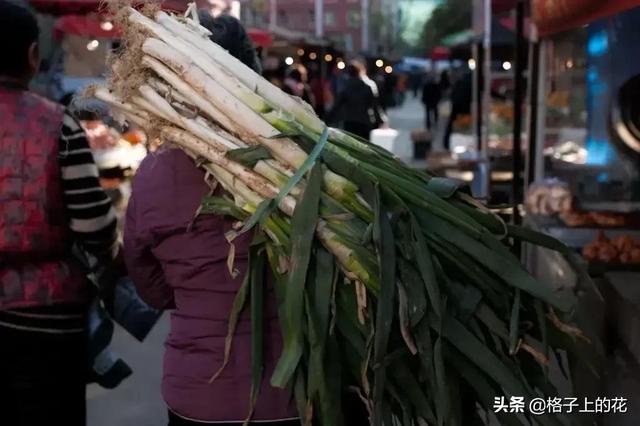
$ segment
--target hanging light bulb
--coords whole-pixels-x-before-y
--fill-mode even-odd
[[[90,51],[95,51],[99,46],[99,41],[94,39],[87,44],[86,48]]]
[[[109,21],[105,21],[100,24],[101,29],[105,31],[112,31],[114,27],[113,23]]]

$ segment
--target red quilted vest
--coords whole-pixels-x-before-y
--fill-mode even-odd
[[[63,107],[29,92],[0,86],[0,310],[24,307],[31,307],[55,304],[85,302],[86,291],[82,271],[69,260],[70,232],[66,218],[58,157],[58,142],[63,119]]]

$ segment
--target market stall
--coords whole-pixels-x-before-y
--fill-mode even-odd
[[[603,2],[595,1],[533,1],[533,18],[542,38],[532,43],[534,61],[531,71],[532,90],[529,150],[525,224],[559,239],[582,255],[605,300],[595,307],[604,314],[593,317],[602,329],[602,338],[610,344],[608,364],[618,366],[620,352],[632,356],[625,358],[640,361],[640,347],[634,335],[640,323],[640,298],[637,291],[640,275],[640,162],[635,112],[640,106],[634,89],[640,70],[640,60],[629,52],[636,48],[640,37],[638,1]],[[575,286],[576,277],[565,262],[547,251],[528,248],[528,265],[538,277],[568,287]],[[634,398],[640,390],[637,374],[629,372],[629,362],[623,362],[604,384],[617,391],[621,389],[616,380],[633,380],[635,384],[626,390]],[[608,321],[610,330],[603,326]]]
[[[561,13],[550,15],[542,13],[542,7],[538,5],[536,14],[537,24],[545,33],[540,56],[539,99],[544,103],[537,118],[537,140],[532,142],[531,155],[534,166],[534,182],[529,191],[528,206],[531,214],[529,220],[550,226],[551,220],[555,221],[553,228],[579,250],[595,240],[606,246],[604,235],[597,236],[601,229],[606,235],[614,227],[620,233],[632,236],[638,229],[639,200],[638,185],[640,181],[638,154],[635,150],[637,139],[633,112],[638,108],[638,98],[626,96],[627,91],[633,92],[634,82],[640,73],[640,61],[628,55],[629,48],[636,43],[640,34],[636,24],[640,16],[640,7],[584,25],[584,20],[574,21],[574,15]],[[536,208],[541,188],[549,194],[565,191],[571,196],[571,201],[554,210]],[[631,257],[623,256],[621,250],[617,250],[624,260],[615,256],[586,256],[592,260],[609,260],[605,263],[631,264]],[[603,8],[601,14],[614,13],[619,9]],[[572,23],[580,26],[566,31],[566,27]],[[539,215],[552,217],[538,220]]]

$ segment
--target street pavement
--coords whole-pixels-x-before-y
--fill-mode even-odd
[[[128,363],[133,370],[133,374],[114,390],[107,390],[91,384],[87,389],[88,417],[87,426],[163,426],[167,424],[167,418],[166,407],[161,398],[160,390],[164,342],[169,329],[169,315],[165,313],[158,323],[143,343],[139,343],[118,325],[113,340],[112,349]]]
[[[413,143],[411,139],[411,131],[425,128],[425,110],[420,98],[415,98],[408,92],[404,103],[400,107],[392,109],[388,111],[389,121],[389,126],[399,132],[396,142],[402,146],[400,151],[408,154],[402,158],[409,166],[417,168],[426,168],[426,158],[413,158]],[[443,138],[450,107],[450,101],[446,100],[440,103],[439,110],[439,119],[433,131],[433,137],[431,145],[431,151],[443,151]]]
[[[143,343],[139,343],[118,326],[113,339],[112,349],[128,363],[133,370],[133,374],[114,390],[107,390],[94,385],[89,386],[87,390],[88,412],[88,426],[163,426],[167,424],[166,408],[160,394],[160,389],[164,343],[169,327],[169,315],[165,314]],[[423,127],[424,111],[419,99],[413,98],[409,95],[402,107],[389,110],[390,127],[399,131],[398,141],[407,146],[413,146],[410,136],[412,130]]]
[[[404,161],[413,156],[413,143],[411,139],[411,131],[424,127],[424,109],[419,98],[414,98],[411,92],[407,92],[406,98],[403,104],[399,107],[388,110],[389,123],[389,127],[400,132],[395,142],[401,146],[400,152],[408,154],[402,156]]]

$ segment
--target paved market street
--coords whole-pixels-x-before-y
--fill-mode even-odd
[[[139,343],[118,327],[113,340],[112,349],[120,355],[132,368],[134,372],[121,386],[114,390],[107,390],[94,385],[88,387],[88,426],[164,426],[166,422],[166,409],[160,394],[163,345],[169,326],[169,315],[165,314],[144,343]],[[399,131],[398,142],[412,149],[410,134],[412,130],[422,127],[423,109],[419,100],[408,96],[403,106],[389,111],[390,127]]]
[[[89,386],[87,390],[88,406],[88,426],[164,426],[167,422],[166,407],[163,402],[160,393],[163,347],[163,343],[169,328],[169,315],[165,314],[152,331],[145,342],[141,344],[119,327],[114,336],[112,349],[126,361],[134,371],[133,375],[128,378],[117,388],[113,390],[107,390],[95,385]]]

